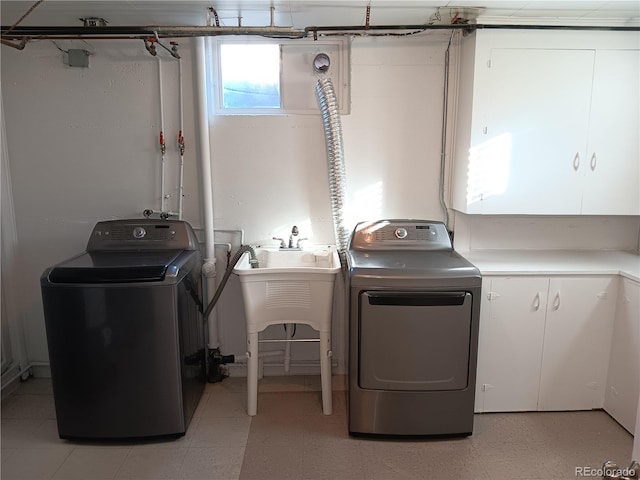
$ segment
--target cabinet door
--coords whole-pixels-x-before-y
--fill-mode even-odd
[[[616,287],[617,277],[562,277],[551,279],[549,289],[538,406],[540,410],[585,410],[604,407],[604,392],[609,359],[616,299]]]
[[[484,142],[472,146],[470,156],[468,188],[482,198],[482,213],[509,214],[579,214],[582,200],[582,173],[588,162],[585,160],[594,57],[594,50],[519,49],[493,48],[487,74],[482,80],[486,94],[490,97],[489,108],[477,115],[477,127],[485,131]]]
[[[582,214],[603,214],[636,215],[640,214],[640,87],[640,50],[600,50],[596,52],[593,85],[593,90],[587,153],[585,168],[585,184],[582,209]]]
[[[638,410],[636,418],[636,424],[634,436],[634,440],[632,456],[631,458],[636,459],[640,458],[640,398],[638,404]]]
[[[481,301],[479,323],[479,332],[476,379],[475,402],[474,411],[477,413],[484,412],[484,385],[487,381],[487,370],[486,366],[487,360],[487,356],[490,352],[490,342],[489,329],[491,314],[491,307],[490,296],[493,277],[483,276],[482,281]]]
[[[640,285],[625,278],[620,285],[613,334],[611,352],[605,397],[605,410],[625,428],[631,433],[635,430],[638,399],[640,391]]]
[[[484,296],[491,299],[482,306],[489,306],[489,313],[482,316],[480,327],[479,367],[477,381],[480,400],[477,404],[484,412],[511,411],[531,411],[537,409],[538,392],[544,331],[546,299],[549,279],[540,277],[492,277],[491,288]]]

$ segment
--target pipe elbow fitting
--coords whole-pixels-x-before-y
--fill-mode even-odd
[[[214,262],[207,260],[203,265],[202,270],[206,277],[215,277],[216,273],[216,268],[215,261],[212,261]]]

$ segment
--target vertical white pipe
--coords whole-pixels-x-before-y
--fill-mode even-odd
[[[207,104],[205,41],[204,37],[198,37],[194,39],[196,60],[196,107],[198,119],[198,127],[199,147],[201,171],[205,243],[205,250],[203,270],[207,280],[207,301],[213,298],[216,288],[216,265],[214,239],[213,195],[211,169],[211,161]],[[218,348],[219,344],[217,320],[214,310],[210,316],[208,324],[209,330],[209,348]]]
[[[184,141],[183,137],[184,127],[183,91],[183,80],[182,61],[178,58],[179,90],[179,128],[178,141],[183,143],[179,145],[180,151],[179,179],[178,181],[179,185],[178,194],[178,218],[182,221],[183,213],[183,202],[184,180],[183,182],[184,174]]]
[[[165,172],[165,147],[163,146],[164,140],[164,113],[163,90],[162,77],[161,60],[160,56],[156,56],[158,63],[158,74],[159,96],[160,120],[160,131],[159,140],[161,151],[161,189],[160,212],[165,212],[165,180],[164,176]]]

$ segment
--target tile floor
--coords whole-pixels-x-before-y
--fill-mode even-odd
[[[186,436],[177,440],[127,444],[78,443],[60,440],[57,435],[50,380],[31,379],[21,384],[19,390],[2,402],[0,479],[5,480],[36,480],[41,479],[74,480],[128,479],[133,480],[322,479],[340,480],[375,479],[487,479],[491,480],[576,478],[576,467],[600,467],[605,460],[613,460],[626,467],[630,462],[632,437],[603,411],[581,412],[487,414],[476,415],[474,435],[461,439],[409,441],[350,438],[347,433],[346,398],[341,377],[334,377],[334,415],[322,416],[318,377],[267,377],[261,381],[258,414],[253,420],[245,415],[245,382],[243,378],[229,378],[220,383],[208,385]]]

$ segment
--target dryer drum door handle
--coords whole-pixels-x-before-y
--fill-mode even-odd
[[[367,294],[370,305],[418,306],[456,306],[463,305],[468,292],[409,292],[405,293],[399,292],[375,292],[377,293],[368,292]]]

